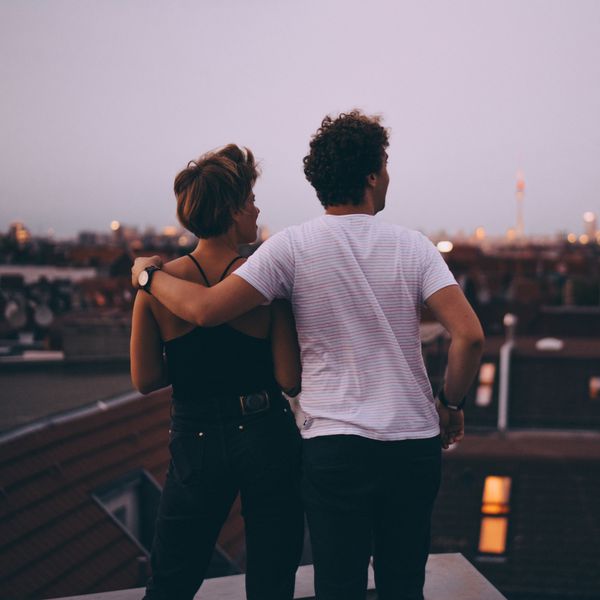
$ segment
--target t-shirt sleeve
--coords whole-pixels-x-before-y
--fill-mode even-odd
[[[421,234],[422,250],[422,287],[421,291],[422,299],[424,303],[432,294],[441,289],[450,285],[457,285],[457,283],[440,253],[430,240]]]
[[[262,294],[270,302],[277,298],[283,298],[290,299],[294,280],[294,256],[290,237],[285,229],[265,241],[248,260],[235,271],[235,275],[241,277]]]

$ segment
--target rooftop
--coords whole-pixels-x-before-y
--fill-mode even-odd
[[[506,598],[497,590],[460,554],[438,554],[430,555],[427,565],[424,595],[427,600],[446,600],[451,599],[472,600],[501,600]],[[240,600],[245,597],[244,574],[206,580],[199,593],[194,597],[198,600]],[[314,600],[313,573],[312,564],[298,568],[295,599]],[[69,597],[61,600],[139,600],[143,594],[143,590],[138,588],[90,595]],[[375,600],[373,571],[369,566],[369,580],[367,600]]]
[[[86,407],[94,406],[99,402],[133,391],[129,371],[129,363],[125,360],[118,361],[61,362],[34,364],[0,364],[0,387],[3,391],[2,409],[0,413],[0,435],[5,432],[26,426],[35,422],[40,425],[40,421],[50,416]]]
[[[600,432],[594,431],[536,430],[511,430],[503,433],[495,430],[487,432],[479,431],[475,433],[467,429],[464,441],[445,453],[445,457],[449,459],[515,458],[532,460],[534,459],[596,461],[600,460]]]

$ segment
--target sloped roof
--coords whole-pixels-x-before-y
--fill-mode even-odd
[[[159,482],[163,482],[169,459],[167,444],[168,440],[170,392],[169,388],[144,397],[137,396],[127,401],[114,403],[107,402],[104,408],[56,421],[1,443],[0,462],[0,555],[2,596],[9,598],[44,598],[128,588],[140,585],[138,557],[148,555],[92,498],[90,492],[142,467]],[[237,503],[219,541],[226,553],[240,564],[244,560],[243,526]]]

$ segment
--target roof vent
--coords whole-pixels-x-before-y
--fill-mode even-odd
[[[564,347],[564,342],[558,338],[546,337],[548,338],[543,338],[536,341],[536,349],[540,351],[561,351]]]

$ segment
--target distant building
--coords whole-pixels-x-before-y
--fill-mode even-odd
[[[21,247],[27,244],[31,239],[31,234],[27,227],[21,222],[14,222],[10,224],[8,234],[8,238],[13,241],[17,243]]]
[[[500,350],[506,341],[500,337],[488,338],[479,374],[468,396],[465,412],[467,425],[465,441],[444,454],[443,482],[434,512],[432,552],[461,552],[511,600],[541,600],[571,598],[590,600],[600,598],[600,549],[597,543],[600,533],[600,511],[597,504],[600,491],[600,338],[555,338],[518,337],[509,352]],[[424,349],[433,387],[439,386],[444,367],[447,340],[442,339]],[[498,431],[501,397],[506,398],[506,431]]]
[[[511,600],[541,600],[562,599],[595,600],[600,598],[600,551],[597,540],[600,535],[600,511],[597,504],[600,491],[600,432],[512,430],[503,435],[497,432],[475,433],[470,429],[462,445],[444,454],[443,482],[434,511],[432,552],[460,552]]]

